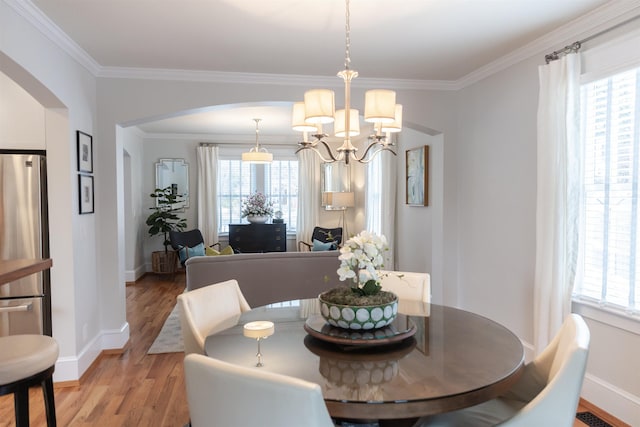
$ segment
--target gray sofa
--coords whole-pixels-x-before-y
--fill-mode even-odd
[[[192,257],[185,262],[187,290],[195,289],[225,280],[236,279],[247,301],[252,307],[256,307],[279,301],[316,297],[320,292],[345,283],[338,280],[337,270],[339,266],[339,251],[328,251],[324,252],[281,252],[238,254],[223,256],[204,256]]]

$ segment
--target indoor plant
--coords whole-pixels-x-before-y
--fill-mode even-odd
[[[256,192],[242,201],[242,209],[241,213],[243,218],[246,217],[249,222],[264,223],[273,215],[274,211],[272,202],[267,200],[266,196],[260,192]]]
[[[392,322],[397,314],[397,296],[393,293],[382,290],[380,283],[380,276],[378,270],[383,267],[384,259],[383,255],[388,249],[386,238],[367,231],[363,231],[346,241],[340,250],[340,266],[337,271],[340,281],[353,281],[353,286],[344,286],[331,289],[323,293],[319,296],[322,314],[331,325],[351,329],[370,329],[383,327]]]
[[[154,212],[147,218],[146,223],[149,227],[148,233],[152,237],[159,234],[163,235],[164,252],[158,251],[152,253],[152,267],[154,272],[161,273],[171,273],[175,272],[177,261],[177,257],[175,251],[169,251],[168,247],[171,243],[168,237],[169,232],[173,230],[180,231],[184,230],[187,226],[185,218],[181,218],[177,214],[180,208],[175,207],[176,204],[181,203],[180,196],[175,194],[172,190],[171,185],[163,189],[156,188],[150,195],[154,200],[154,206],[150,208]]]

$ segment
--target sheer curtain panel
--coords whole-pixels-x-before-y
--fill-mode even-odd
[[[536,257],[534,291],[534,335],[536,354],[543,350],[560,328],[564,318],[570,313],[571,293],[574,281],[577,261],[580,195],[580,175],[581,163],[579,133],[579,92],[580,58],[578,53],[572,53],[539,68],[540,89],[539,94],[537,148],[537,194],[536,231]]]
[[[386,270],[395,270],[394,252],[395,246],[395,227],[397,175],[397,157],[390,154],[380,153],[367,166],[365,206],[365,226],[367,230],[384,235],[388,240],[389,250],[385,255],[384,265]]]
[[[218,242],[217,217],[217,210],[218,199],[217,195],[218,163],[218,146],[202,145],[197,147],[198,175],[198,185],[197,189],[198,203],[198,227],[202,233],[204,238],[205,244],[208,245]]]
[[[313,229],[318,223],[318,212],[320,208],[320,167],[318,163],[317,157],[313,151],[309,150],[304,150],[298,153],[299,164],[299,170],[298,177],[299,181],[298,202],[298,212],[296,228],[296,234],[297,242],[303,241],[310,242]]]

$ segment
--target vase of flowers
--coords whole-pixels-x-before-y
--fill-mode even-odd
[[[243,218],[247,218],[250,223],[265,223],[273,215],[274,211],[272,202],[267,200],[266,196],[260,192],[256,192],[243,200],[241,213]]]
[[[354,285],[334,288],[320,294],[319,298],[322,315],[330,325],[348,329],[371,329],[384,327],[392,322],[396,318],[398,298],[394,293],[382,290],[378,269],[382,268],[384,260],[383,255],[388,249],[386,238],[367,231],[362,232],[348,239],[340,250],[340,266],[337,271],[340,281],[351,281]]]

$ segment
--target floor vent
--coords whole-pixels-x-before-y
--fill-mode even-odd
[[[613,427],[612,425],[604,421],[595,415],[590,412],[579,412],[576,416],[577,419],[586,424],[590,427]]]

